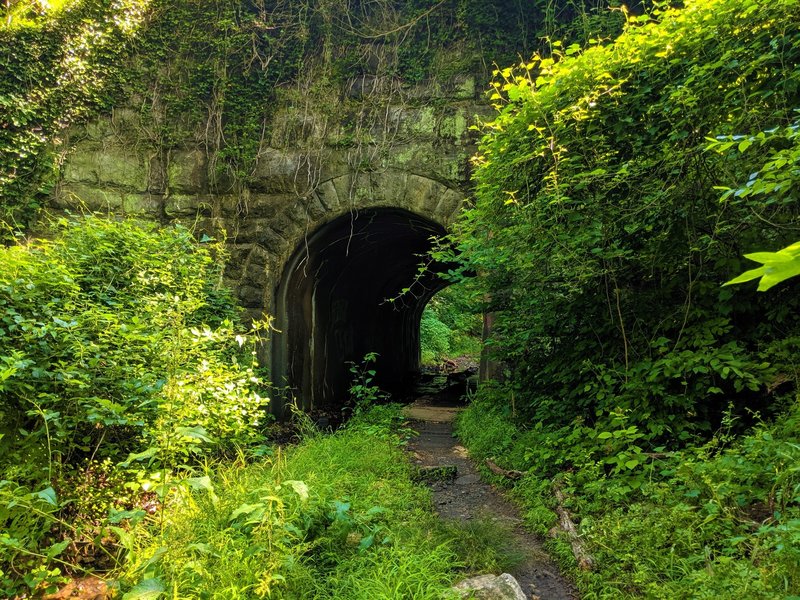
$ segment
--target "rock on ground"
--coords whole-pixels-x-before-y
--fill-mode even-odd
[[[499,576],[491,575],[484,575],[471,578],[463,581],[455,585],[454,589],[458,591],[462,598],[473,598],[477,600],[527,600],[525,595],[519,584],[514,577],[509,574],[505,573]]]

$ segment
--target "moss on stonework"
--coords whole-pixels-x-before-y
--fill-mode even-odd
[[[546,36],[576,40],[588,38],[577,17],[608,15],[592,34],[619,28],[621,14],[596,11],[606,0],[535,1],[523,7],[511,0],[489,3],[476,0],[412,1],[385,0],[367,5],[338,0],[312,0],[308,3],[164,0],[127,0],[106,8],[78,0],[74,10],[37,17],[36,26],[1,30],[4,72],[0,72],[0,98],[8,97],[12,110],[0,119],[0,198],[5,208],[3,219],[18,228],[33,217],[51,191],[59,155],[51,151],[64,126],[77,123],[116,106],[111,119],[95,121],[57,150],[66,153],[83,136],[102,145],[96,157],[68,156],[66,179],[100,187],[116,186],[137,194],[166,192],[165,169],[174,187],[180,181],[180,193],[244,189],[257,171],[258,162],[267,147],[297,149],[306,156],[305,165],[318,161],[325,146],[348,150],[348,166],[365,171],[375,167],[374,158],[398,142],[395,121],[387,117],[387,107],[420,109],[408,134],[412,138],[462,137],[466,124],[458,118],[442,123],[442,109],[450,101],[475,100],[495,61],[501,64],[543,48],[540,40]],[[61,58],[74,42],[67,33],[91,23],[103,24],[97,36],[87,39],[84,60],[92,76],[76,77]],[[197,165],[188,156],[198,151],[204,155]],[[152,159],[157,156],[158,172],[152,172]]]

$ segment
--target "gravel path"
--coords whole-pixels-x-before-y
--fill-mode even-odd
[[[516,545],[527,556],[519,565],[510,571],[530,598],[534,600],[574,600],[578,597],[573,588],[558,572],[557,568],[544,551],[540,539],[524,529],[518,509],[497,490],[481,480],[479,474],[466,451],[453,436],[452,420],[457,411],[456,407],[436,407],[434,398],[427,397],[421,402],[407,407],[406,412],[418,434],[409,444],[409,449],[416,464],[421,467],[456,466],[456,478],[451,481],[435,481],[429,484],[433,492],[435,506],[442,518],[466,521],[479,517],[496,519],[509,525],[512,529]]]

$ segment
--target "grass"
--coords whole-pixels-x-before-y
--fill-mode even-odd
[[[569,545],[563,538],[549,539],[548,548],[565,569],[572,571],[583,598],[654,598],[668,600],[684,598],[753,599],[800,598],[800,405],[796,405],[774,423],[757,425],[749,434],[721,445],[719,439],[712,439],[706,446],[684,448],[650,464],[648,478],[640,487],[630,487],[631,475],[604,472],[595,464],[578,464],[554,476],[554,466],[564,456],[576,456],[570,438],[566,435],[550,456],[550,440],[541,428],[522,428],[503,410],[502,404],[484,397],[472,403],[459,417],[456,431],[475,458],[493,457],[502,466],[527,472],[514,487],[513,494],[524,507],[526,522],[543,536],[556,524],[552,483],[555,476],[568,494],[568,505],[590,553],[595,557],[597,566],[591,573],[578,570]]]
[[[126,600],[161,597],[234,600],[247,598],[306,599],[439,599],[449,597],[452,583],[468,574],[503,568],[508,541],[505,533],[479,524],[465,528],[441,523],[432,510],[430,492],[412,481],[412,468],[402,448],[402,435],[398,434],[399,407],[380,407],[357,418],[344,429],[332,435],[312,435],[297,446],[275,452],[272,457],[253,464],[242,461],[219,466],[213,471],[176,494],[163,513],[163,519],[138,530],[136,537],[130,540],[123,585]],[[153,589],[156,596],[142,595]]]

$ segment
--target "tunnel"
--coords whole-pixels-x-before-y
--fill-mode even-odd
[[[275,390],[273,405],[277,412],[284,410],[286,401],[293,397],[303,409],[328,409],[344,405],[351,381],[350,362],[359,363],[368,352],[378,352],[376,382],[383,390],[394,391],[408,384],[419,370],[420,358],[419,324],[424,307],[433,295],[448,284],[438,275],[449,266],[435,262],[420,270],[434,241],[446,233],[442,226],[424,217],[401,209],[377,208],[352,211],[321,226],[302,242],[286,264],[276,295],[276,332],[273,337],[272,362],[272,379]]]

